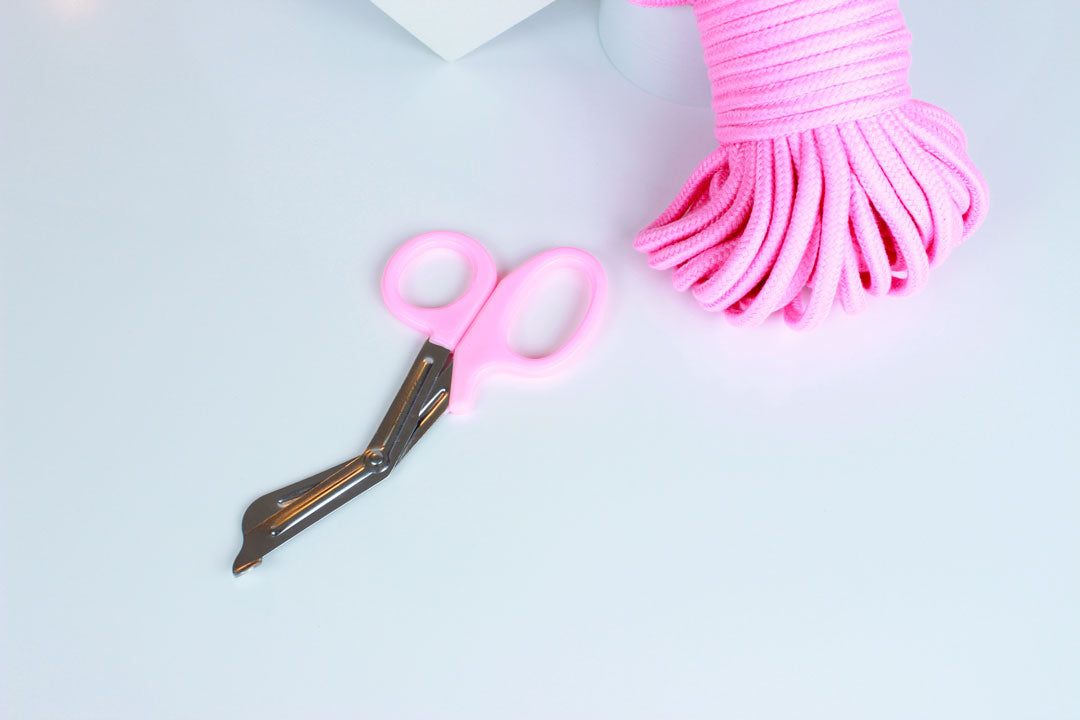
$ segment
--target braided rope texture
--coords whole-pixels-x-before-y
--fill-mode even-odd
[[[809,330],[822,322],[837,301],[850,314],[864,309],[869,296],[909,294],[925,285],[930,271],[981,224],[987,209],[987,186],[966,153],[966,139],[960,125],[942,109],[911,98],[908,80],[910,38],[896,0],[693,0],[710,78],[719,148],[699,165],[669,207],[635,238],[635,248],[647,254],[652,268],[671,269],[675,289],[690,292],[705,309],[722,313],[735,325],[752,326],[781,311],[789,327]],[[672,0],[633,0],[651,6],[683,4]]]

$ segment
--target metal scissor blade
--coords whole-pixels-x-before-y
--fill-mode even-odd
[[[346,466],[354,459],[347,461],[292,484],[283,487],[259,498],[250,504],[244,514],[242,521],[242,532],[246,534],[284,506],[310,490],[315,486]]]
[[[242,520],[243,545],[234,562],[233,573],[238,575],[258,565],[264,556],[325,515],[374,483],[369,481],[377,472],[370,468],[365,457],[361,455],[327,470],[258,498],[247,509]],[[309,500],[303,508],[299,506],[302,500]],[[351,491],[347,496],[342,490]]]
[[[258,565],[264,556],[309,526],[382,480],[427,431],[447,408],[452,367],[449,350],[428,342],[418,355],[367,450],[363,454],[315,475],[262,496],[249,505],[242,519],[243,545],[233,564],[233,575],[238,575]]]
[[[428,392],[426,401],[418,407],[418,418],[416,426],[407,439],[396,462],[400,462],[403,458],[427,432],[434,423],[446,410],[449,403],[450,387],[453,365],[452,357],[447,350],[447,356],[445,364],[435,377]]]

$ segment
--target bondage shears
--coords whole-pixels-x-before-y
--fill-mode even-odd
[[[478,381],[489,372],[501,372],[536,378],[549,375],[561,368],[593,335],[602,314],[606,296],[606,278],[598,261],[584,250],[557,248],[540,253],[499,281],[494,260],[477,240],[456,232],[439,231],[419,235],[406,242],[393,254],[382,276],[382,295],[393,316],[428,336],[370,443],[362,454],[322,472],[260,497],[247,508],[242,520],[243,544],[232,568],[236,576],[258,565],[266,554],[385,478],[444,412],[463,415],[471,410]],[[547,272],[565,268],[580,272],[589,285],[588,304],[577,328],[561,347],[542,357],[525,357],[510,347],[509,332],[514,319],[520,316],[529,294]],[[415,261],[433,250],[452,250],[465,258],[472,274],[468,287],[459,298],[442,307],[419,307],[405,300],[401,292],[402,276]]]

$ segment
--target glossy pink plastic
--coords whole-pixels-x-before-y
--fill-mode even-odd
[[[382,295],[392,314],[408,325],[428,335],[433,342],[450,350],[454,349],[495,287],[498,279],[494,260],[484,247],[472,237],[452,231],[436,231],[422,234],[411,239],[401,246],[390,259],[382,277]],[[432,250],[450,250],[464,257],[469,264],[471,275],[468,287],[460,297],[446,305],[439,307],[420,307],[406,301],[401,294],[401,278],[412,263]]]
[[[556,248],[537,255],[513,271],[499,283],[454,352],[454,363],[448,412],[462,414],[472,410],[476,388],[480,379],[490,373],[507,373],[533,378],[549,376],[559,370],[594,334],[602,315],[606,298],[606,277],[600,263],[588,253],[575,248]],[[589,304],[578,327],[562,346],[542,357],[526,357],[510,348],[509,333],[513,320],[521,314],[526,300],[544,274],[558,269],[571,269],[581,272],[589,283]]]
[[[537,255],[516,269],[496,285],[496,270],[490,255],[473,238],[454,232],[433,232],[411,239],[395,253],[385,271],[382,284],[383,296],[392,313],[407,324],[429,334],[431,341],[453,350],[453,367],[448,412],[462,414],[471,410],[479,381],[490,373],[506,373],[532,378],[548,376],[556,372],[591,339],[601,319],[606,299],[606,277],[600,263],[590,254],[575,248],[556,248]],[[511,348],[508,336],[514,320],[521,315],[527,300],[545,274],[564,269],[580,272],[588,284],[588,305],[576,330],[561,346],[543,357],[525,357]],[[401,276],[410,264],[425,253],[435,249],[449,249],[460,253],[470,262],[473,274],[470,286],[460,298],[442,308],[421,308],[408,303],[400,294]]]

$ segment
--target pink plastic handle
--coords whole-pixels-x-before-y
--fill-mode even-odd
[[[419,235],[404,243],[393,255],[387,265],[382,278],[382,296],[392,314],[408,325],[428,335],[433,342],[451,350],[455,348],[497,284],[497,270],[493,259],[484,247],[470,236],[450,231],[435,231]],[[412,263],[432,250],[451,250],[465,258],[470,266],[471,276],[468,287],[459,298],[441,307],[420,307],[406,301],[401,294],[401,278]]]
[[[499,283],[455,350],[448,411],[461,415],[472,409],[476,388],[481,378],[491,372],[503,372],[529,377],[543,377],[553,374],[591,338],[601,318],[606,300],[606,276],[600,263],[590,254],[575,248],[556,248],[537,255],[516,269]],[[520,314],[525,300],[544,273],[560,269],[573,269],[585,275],[590,287],[589,304],[577,329],[563,345],[545,356],[537,358],[526,357],[513,350],[509,344],[509,332],[512,321]]]

